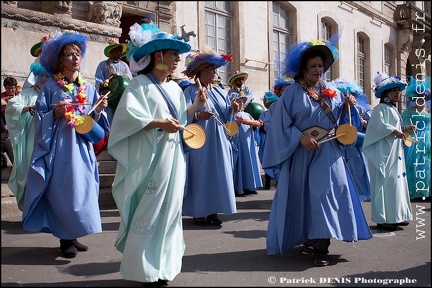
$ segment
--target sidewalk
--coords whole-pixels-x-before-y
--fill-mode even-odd
[[[282,256],[268,256],[266,252],[266,232],[271,204],[274,193],[274,187],[270,190],[260,190],[259,194],[236,198],[238,213],[231,215],[219,215],[223,223],[222,229],[212,226],[202,227],[195,225],[191,217],[184,217],[184,233],[186,249],[183,261],[182,271],[174,280],[169,282],[170,287],[266,287],[309,286],[398,287],[404,286],[419,287],[431,287],[431,216],[430,203],[420,201],[412,203],[414,220],[411,224],[396,232],[385,232],[377,230],[374,223],[369,222],[374,237],[370,240],[351,243],[332,240],[329,257],[331,264],[325,267],[314,267],[312,255],[305,255],[300,247],[292,250]],[[58,240],[49,234],[24,232],[20,227],[21,215],[16,215],[2,220],[1,287],[142,287],[140,283],[124,280],[119,272],[121,255],[114,247],[120,220],[117,209],[113,207],[102,207],[103,233],[82,237],[80,241],[89,246],[89,251],[79,253],[76,258],[68,259],[59,257]],[[370,202],[363,202],[366,218],[370,220]],[[407,284],[392,283],[385,285],[389,281],[404,282]]]

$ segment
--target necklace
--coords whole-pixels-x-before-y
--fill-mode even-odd
[[[319,101],[319,95],[315,88],[316,87],[310,86],[309,87],[303,79],[298,81],[301,85],[303,89],[307,92],[308,96],[312,98],[313,100],[318,101]],[[323,87],[322,81],[319,81],[318,83],[320,94]]]
[[[78,85],[77,90],[78,92],[75,97],[75,102],[72,102],[72,100],[67,98],[63,99],[70,103],[77,103],[82,105],[66,105],[65,118],[69,121],[68,125],[75,127],[83,123],[84,119],[82,115],[85,108],[84,104],[87,100],[87,96],[85,93],[86,89],[85,82],[81,75],[78,75],[77,82]],[[58,86],[61,87],[64,92],[69,93],[73,96],[73,90],[76,84],[65,77],[60,71],[59,73],[54,75],[54,77]]]

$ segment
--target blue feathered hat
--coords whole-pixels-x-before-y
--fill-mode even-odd
[[[155,23],[151,22],[149,23],[144,23],[140,25],[136,23],[130,27],[129,35],[130,39],[127,42],[128,49],[127,58],[130,62],[130,68],[132,72],[137,72],[145,68],[150,62],[150,57],[145,57],[154,52],[168,49],[175,50],[180,54],[190,51],[191,47],[190,44],[182,40],[180,36],[167,33],[160,30]]]
[[[85,55],[87,47],[87,41],[88,37],[82,34],[80,34],[74,31],[65,31],[63,32],[56,32],[51,34],[51,38],[46,41],[42,44],[42,51],[40,54],[40,63],[47,71],[51,75],[55,73],[57,69],[58,56],[61,50],[65,45],[74,44],[78,45],[81,50],[82,58]]]
[[[319,40],[312,40],[294,44],[290,45],[287,50],[287,56],[284,61],[285,66],[282,74],[288,77],[295,78],[293,79],[298,80],[302,74],[302,71],[300,71],[300,66],[304,59],[312,53],[318,51],[322,53],[323,57],[324,72],[326,72],[332,64],[336,62],[339,58],[339,50],[335,47],[340,37],[343,30],[341,29],[329,38],[328,42],[325,43]]]
[[[226,55],[224,54],[218,55],[210,48],[206,47],[203,52],[199,52],[194,54],[190,54],[187,56],[185,61],[186,65],[186,69],[184,72],[188,77],[192,77],[196,75],[198,71],[206,65],[213,65],[217,68],[228,65],[228,63],[232,61],[232,55]]]
[[[417,97],[421,97],[423,94],[425,98],[424,100],[427,101],[431,100],[430,80],[430,76],[426,76],[423,80],[417,79],[412,76],[410,76],[410,83],[407,87],[406,89],[405,96],[409,98]]]
[[[41,74],[48,74],[48,73],[44,67],[40,64],[36,62],[33,62],[30,66],[30,70],[33,74],[37,76]]]
[[[398,76],[389,76],[385,73],[383,73],[377,72],[377,73],[374,78],[375,88],[374,87],[375,93],[376,98],[381,98],[383,92],[390,89],[397,88],[401,91],[402,91],[406,88],[407,84],[407,83]]]
[[[287,85],[287,86],[293,84],[295,82],[292,78],[288,77],[283,77],[279,76],[275,81],[274,84],[273,89],[280,89],[282,86]]]
[[[279,100],[279,97],[271,91],[267,91],[261,99],[262,100],[264,100],[265,99],[267,104],[270,104],[271,103]]]
[[[347,96],[348,92],[356,98],[357,105],[361,106],[367,110],[371,110],[367,95],[364,93],[362,87],[358,85],[358,83],[353,80],[345,78],[339,78],[329,83],[337,89],[342,92],[343,95]]]

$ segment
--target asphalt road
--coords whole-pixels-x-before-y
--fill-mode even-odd
[[[274,191],[273,186],[271,190],[262,190],[257,194],[237,199],[238,213],[231,215],[219,215],[223,223],[221,228],[213,226],[202,227],[195,225],[191,217],[184,217],[184,233],[186,249],[183,259],[182,271],[174,280],[169,282],[170,287],[252,287],[320,286],[325,287],[399,287],[403,286],[422,287],[431,287],[431,204],[424,201],[412,201],[413,221],[401,231],[389,232],[378,230],[373,222],[368,221],[374,237],[369,240],[350,243],[333,240],[330,249],[330,266],[316,268],[313,264],[313,256],[304,254],[301,247],[293,249],[284,255],[268,256],[266,252],[266,232],[269,214]],[[81,242],[89,246],[88,252],[80,252],[73,260],[59,257],[59,241],[49,234],[24,232],[20,226],[21,216],[17,215],[2,220],[1,282],[1,287],[142,287],[141,283],[124,280],[119,272],[122,255],[114,246],[119,225],[119,214],[115,207],[101,207],[104,232],[80,238]],[[370,202],[363,202],[366,218],[370,220]]]

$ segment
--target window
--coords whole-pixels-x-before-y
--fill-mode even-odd
[[[232,23],[233,19],[232,6],[230,1],[206,1],[205,18],[206,44],[218,54],[232,54]],[[228,81],[228,75],[232,74],[230,63],[229,65],[218,68],[218,73],[224,83]]]
[[[321,38],[323,42],[325,42],[329,41],[330,38],[334,32],[330,24],[326,20],[322,20],[321,23]],[[328,82],[332,81],[334,75],[332,66],[330,66],[330,68],[325,72],[322,79]]]
[[[284,69],[282,66],[284,61],[286,57],[286,50],[289,45],[291,45],[291,39],[292,31],[290,27],[290,11],[280,4],[274,1],[273,6],[273,41],[274,65],[274,75],[275,79],[280,76]]]
[[[386,71],[384,71],[387,75],[391,75],[393,74],[392,67],[393,52],[389,45],[385,45],[384,49],[385,53],[385,57],[384,70]]]
[[[365,88],[365,72],[366,74],[365,67],[365,41],[359,34],[357,37],[357,81],[361,88],[362,87],[364,91],[368,91]]]

